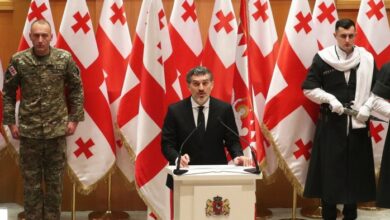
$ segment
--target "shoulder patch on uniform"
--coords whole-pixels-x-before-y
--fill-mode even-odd
[[[13,67],[15,66],[10,66],[9,65],[8,70],[11,74],[13,76],[17,74],[17,72],[15,68]]]

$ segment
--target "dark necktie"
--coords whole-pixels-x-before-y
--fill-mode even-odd
[[[202,140],[205,133],[205,119],[203,111],[204,107],[205,106],[199,106],[198,109],[198,113],[197,126],[201,126],[197,129],[199,129],[199,135]]]

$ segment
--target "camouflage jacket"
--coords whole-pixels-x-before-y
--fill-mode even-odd
[[[70,53],[64,50],[54,48],[50,48],[50,54],[44,57],[39,57],[34,54],[32,49],[28,49],[17,53],[12,57],[9,65],[5,73],[3,92],[3,122],[5,125],[12,124],[16,124],[15,117],[15,107],[17,99],[17,90],[19,86],[21,90],[21,98],[18,113],[18,123],[20,135],[24,137],[35,138],[42,138],[47,139],[65,135],[67,122],[70,121],[82,121],[84,118],[84,112],[83,108],[84,96],[79,70]]]

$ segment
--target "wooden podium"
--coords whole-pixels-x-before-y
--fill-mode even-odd
[[[230,165],[193,165],[188,168],[188,172],[179,176],[173,174],[173,170],[177,167],[173,166],[166,167],[166,171],[173,176],[174,184],[174,220],[210,220],[214,219],[235,220],[255,220],[256,184],[256,179],[261,179],[261,175],[257,175],[245,172],[245,167]]]

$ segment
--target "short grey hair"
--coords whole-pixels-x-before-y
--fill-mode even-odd
[[[210,80],[213,81],[213,75],[210,70],[203,66],[197,66],[192,69],[187,73],[186,78],[187,83],[190,84],[192,80],[191,78],[195,75],[196,76],[209,74],[210,76]]]

